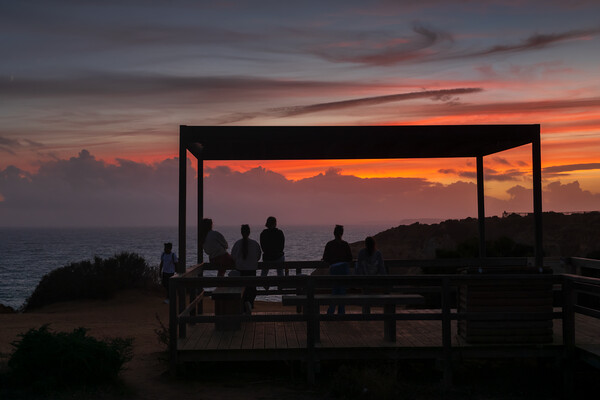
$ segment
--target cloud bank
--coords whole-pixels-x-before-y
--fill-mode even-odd
[[[226,166],[206,169],[204,181],[205,197],[204,213],[220,225],[262,224],[267,215],[276,215],[283,225],[344,223],[351,224],[382,222],[397,224],[406,219],[430,219],[462,218],[476,215],[476,188],[473,182],[461,181],[445,185],[422,178],[359,178],[331,169],[309,178],[293,181],[275,172],[259,167],[243,172],[234,171]],[[98,160],[85,149],[75,157],[42,163],[39,170],[33,174],[12,166],[0,171],[0,219],[2,226],[164,226],[177,224],[178,184],[178,161],[174,157],[151,165],[121,159],[114,165]],[[563,184],[555,180],[544,187],[544,211],[576,211],[597,210],[600,203],[600,194],[590,192],[581,188],[578,181]],[[504,211],[527,212],[532,210],[532,190],[516,184],[507,191],[508,199],[486,198],[486,215],[499,215]],[[195,172],[188,161],[188,211],[191,224],[195,221]]]

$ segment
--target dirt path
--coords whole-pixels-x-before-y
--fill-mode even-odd
[[[89,328],[88,334],[97,338],[114,337],[134,337],[134,356],[121,374],[126,387],[132,391],[134,399],[163,399],[177,398],[212,399],[303,399],[316,398],[314,394],[304,389],[295,389],[289,382],[281,381],[272,382],[267,378],[241,384],[221,379],[217,382],[207,382],[201,379],[175,379],[167,373],[165,346],[159,342],[155,330],[161,328],[156,316],[168,327],[168,305],[164,304],[162,293],[134,290],[119,292],[114,298],[107,300],[89,300],[74,302],[57,303],[29,313],[15,314],[0,314],[0,365],[5,366],[9,355],[13,349],[10,343],[18,339],[19,334],[48,323],[53,331],[70,331],[78,327]],[[258,309],[268,311],[269,304],[257,303]],[[206,307],[213,307],[209,302]]]

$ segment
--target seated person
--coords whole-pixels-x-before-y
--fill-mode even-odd
[[[235,262],[235,266],[241,276],[256,276],[256,273],[258,262],[261,256],[261,248],[258,242],[249,238],[250,233],[250,229],[249,225],[241,225],[241,231],[242,239],[236,241],[232,248],[231,254]],[[256,295],[256,286],[246,286],[243,299],[245,312],[249,315],[254,306],[254,302]]]
[[[330,241],[326,244],[322,260],[329,264],[329,270],[331,275],[348,275],[350,272],[350,264],[352,261],[352,255],[350,247],[348,243],[342,239],[342,237],[344,230],[342,225],[336,225],[334,229],[334,240]],[[341,295],[346,293],[346,288],[343,286],[335,284],[332,288],[332,294],[339,294]],[[338,305],[338,314],[345,314],[345,305]],[[335,305],[331,304],[326,312],[332,315],[335,311]]]
[[[228,247],[228,243],[227,242],[221,233],[213,230],[213,221],[207,218],[203,220],[203,226],[202,233],[204,237],[201,241],[204,251],[209,257],[209,262],[218,266],[218,277],[224,276],[227,268],[235,268],[235,261],[227,251]]]
[[[263,264],[267,267],[276,267],[277,275],[279,276],[283,276],[283,266],[285,259],[284,253],[285,239],[283,232],[277,228],[277,221],[275,217],[272,216],[268,217],[265,226],[267,227],[260,233],[260,245],[263,251]],[[266,268],[261,271],[261,276],[267,276],[270,269]]]
[[[386,272],[382,255],[380,251],[376,249],[376,244],[374,238],[369,236],[365,240],[365,248],[361,249],[359,252],[355,271],[356,275],[386,275]],[[370,307],[366,304],[362,309],[364,314],[370,313]],[[366,294],[372,292],[365,286],[362,292]]]

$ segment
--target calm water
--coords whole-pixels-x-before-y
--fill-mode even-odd
[[[93,259],[94,255],[105,258],[124,251],[137,253],[146,259],[150,266],[157,268],[164,241],[173,241],[175,251],[177,247],[177,227],[163,227],[161,228],[66,228],[62,229],[0,228],[0,303],[15,308],[20,307],[35,288],[43,276],[54,269],[76,262]],[[321,226],[280,226],[286,237],[286,260],[293,261],[320,260],[325,243],[333,238],[333,225]],[[351,243],[363,240],[366,236],[375,234],[391,227],[382,225],[364,226],[345,225],[344,239]],[[190,228],[187,240],[187,255],[188,265],[194,264],[197,256],[196,231]],[[231,249],[234,242],[240,238],[239,227],[225,227],[216,227],[226,238]],[[251,226],[251,237],[256,240],[264,227],[260,226]]]

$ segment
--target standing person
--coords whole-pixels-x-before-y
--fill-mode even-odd
[[[161,281],[166,290],[166,299],[163,301],[168,304],[169,302],[169,289],[168,280],[175,274],[176,268],[178,264],[178,260],[176,254],[172,252],[172,243],[164,243],[164,250],[161,255],[161,259],[159,267],[159,273],[161,276]]]
[[[380,251],[376,249],[376,244],[374,238],[369,236],[365,240],[365,247],[359,251],[358,258],[356,264],[356,275],[386,275],[383,257]],[[370,313],[370,307],[366,304],[362,309],[364,314]],[[366,287],[363,288],[363,293],[368,293],[369,289]]]
[[[285,239],[283,232],[277,228],[277,221],[275,217],[269,216],[266,221],[265,227],[268,228],[263,230],[260,235],[260,243],[263,253],[264,268],[261,273],[261,276],[267,276],[269,271],[268,267],[276,267],[277,276],[283,276],[283,266],[285,259],[284,251]]]
[[[228,244],[223,235],[219,232],[213,230],[213,220],[206,218],[202,222],[202,227],[200,241],[205,252],[209,257],[209,262],[218,266],[218,271],[217,276],[220,277],[224,276],[226,269],[235,267],[235,262],[229,253],[227,252]]]
[[[329,270],[331,275],[348,275],[350,271],[350,264],[352,261],[352,255],[350,247],[348,243],[342,239],[344,229],[342,225],[336,225],[334,229],[334,240],[330,241],[326,244],[322,260],[329,264]],[[332,288],[332,294],[337,295],[342,295],[346,293],[346,288],[343,286],[335,283]],[[335,305],[331,304],[326,312],[332,315],[335,311]],[[338,314],[345,314],[345,306],[341,304],[338,307]]]
[[[250,226],[245,224],[246,225],[241,225],[241,232],[242,238],[235,243],[232,248],[231,254],[235,262],[235,266],[241,276],[256,276],[257,265],[262,253],[259,243],[249,238],[250,232]],[[256,295],[256,286],[246,286],[243,297],[245,312],[249,315],[254,307],[254,302]]]

